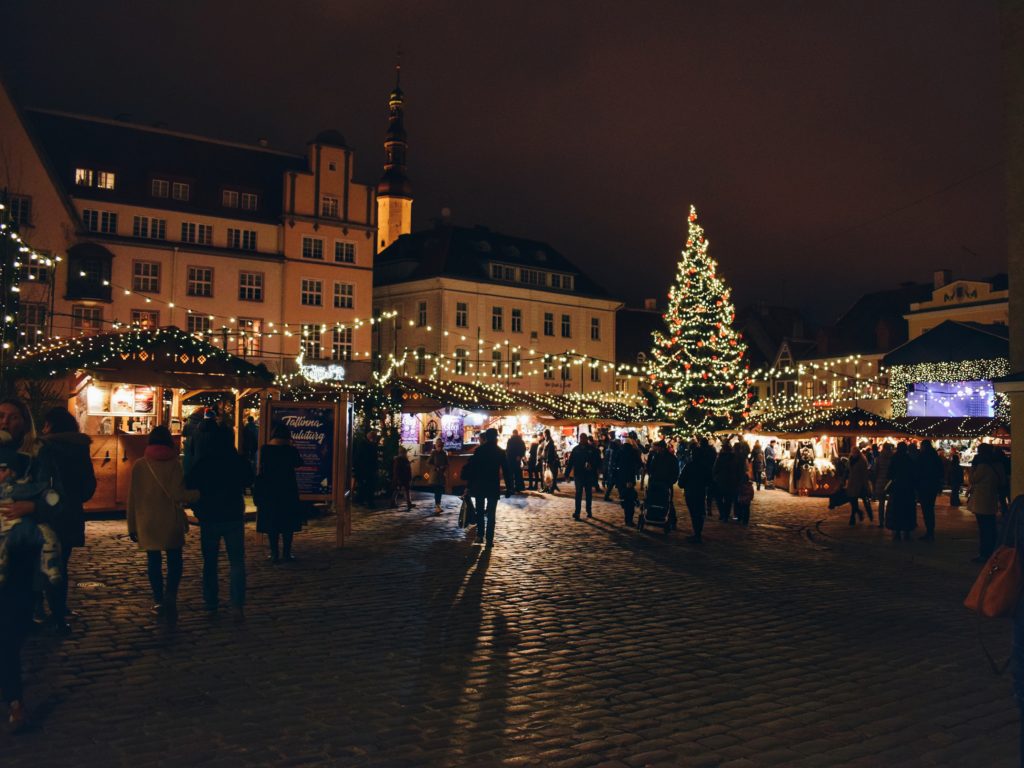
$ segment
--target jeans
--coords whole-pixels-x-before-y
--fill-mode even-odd
[[[688,491],[684,493],[686,503],[690,517],[695,539],[700,540],[701,538],[706,516],[706,492],[702,489],[697,492],[690,492]]]
[[[740,503],[738,500],[735,504],[735,512],[738,522],[743,525],[749,525],[750,511],[751,503]]]
[[[279,534],[275,533],[268,534],[270,552],[271,558],[275,561],[279,559],[280,555],[279,543],[283,542],[283,554],[286,559],[291,556],[291,551],[294,533],[290,531]]]
[[[859,502],[858,497],[850,497],[849,502],[851,510],[850,515],[850,524],[855,524],[858,517],[863,516],[859,506]],[[865,494],[862,498],[867,516],[869,520],[873,520],[873,516],[870,498]]]
[[[717,497],[716,501],[718,508],[720,521],[728,521],[735,501],[735,493],[730,493],[720,494]]]
[[[433,486],[433,491],[434,495],[435,505],[440,505],[445,488],[444,484],[438,484]]]
[[[773,486],[776,473],[776,460],[772,459],[766,459],[765,468],[765,475],[766,483]]]
[[[935,514],[936,494],[932,492],[923,492],[919,494],[920,505],[922,510],[922,515],[926,530],[926,535],[930,536],[934,535],[935,525]]]
[[[634,522],[634,517],[637,500],[637,492],[634,485],[628,481],[620,481],[617,487],[624,513],[624,521],[627,526],[633,526]]]
[[[509,478],[511,482],[512,492],[518,493],[524,490],[524,485],[522,468],[522,464],[521,460],[509,460]]]
[[[241,608],[245,603],[246,577],[244,554],[244,520],[240,518],[234,520],[202,521],[200,528],[200,538],[203,561],[202,589],[204,602],[209,610],[215,610],[219,603],[218,565],[220,545],[220,541],[223,537],[230,565],[230,600],[233,607]]]
[[[997,520],[995,515],[976,515],[979,533],[979,556],[984,559],[989,558],[996,548],[997,536]]]
[[[165,590],[162,569],[162,554],[160,550],[147,550],[147,572],[155,604],[162,604],[175,605],[183,570],[182,549],[166,550],[167,570],[167,581]]]
[[[487,543],[492,543],[494,538],[496,515],[496,506],[498,502],[498,496],[491,497],[477,497],[475,500],[477,527],[477,540],[482,541],[486,538]]]
[[[575,516],[578,517],[581,512],[582,501],[585,494],[587,515],[590,516],[592,512],[593,482],[589,480],[577,478],[575,480]]]

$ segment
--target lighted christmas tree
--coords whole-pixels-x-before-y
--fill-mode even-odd
[[[735,312],[726,283],[716,272],[717,264],[708,254],[709,244],[697,219],[696,209],[690,206],[688,239],[677,272],[675,285],[669,290],[669,306],[664,316],[665,330],[653,332],[653,349],[648,374],[651,386],[666,417],[689,434],[736,426],[747,415],[748,393],[748,366],[745,361],[746,347],[739,333],[732,328]]]

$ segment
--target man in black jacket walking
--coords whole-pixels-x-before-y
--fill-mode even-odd
[[[474,452],[467,465],[467,472],[470,496],[475,500],[477,520],[477,543],[483,543],[486,539],[486,545],[490,547],[493,543],[496,517],[496,507],[501,491],[500,487],[501,475],[505,477],[506,499],[511,496],[511,485],[509,477],[507,453],[497,445],[497,429],[490,428],[482,434],[480,444]]]
[[[526,454],[526,446],[524,441],[517,430],[513,430],[511,437],[507,441],[506,449],[509,465],[509,471],[513,492],[518,493],[524,491],[524,486],[522,472],[522,461]]]
[[[583,432],[580,436],[578,445],[573,448],[567,460],[565,478],[566,482],[573,475],[575,479],[575,506],[574,519],[580,520],[582,500],[585,493],[587,518],[592,517],[592,504],[593,488],[597,474],[597,468],[600,463],[600,456],[598,451],[591,441],[589,434]]]
[[[634,524],[634,517],[637,500],[636,482],[642,463],[641,453],[636,441],[636,432],[630,432],[629,437],[617,450],[615,455],[617,487],[624,512],[624,524],[631,528]]]

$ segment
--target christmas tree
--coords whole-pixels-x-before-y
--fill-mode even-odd
[[[725,281],[716,272],[716,262],[708,256],[709,244],[697,219],[696,208],[690,206],[688,239],[677,272],[675,285],[669,290],[669,307],[664,315],[665,331],[653,331],[653,346],[648,375],[651,387],[665,416],[690,434],[734,427],[747,415],[748,391],[747,365],[744,359],[746,348],[740,334],[732,328],[735,312]]]

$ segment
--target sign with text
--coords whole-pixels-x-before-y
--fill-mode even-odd
[[[335,477],[334,457],[336,408],[329,405],[321,408],[296,407],[281,403],[272,409],[272,422],[286,425],[290,430],[292,443],[298,451],[303,464],[295,471],[300,495],[333,496]]]

